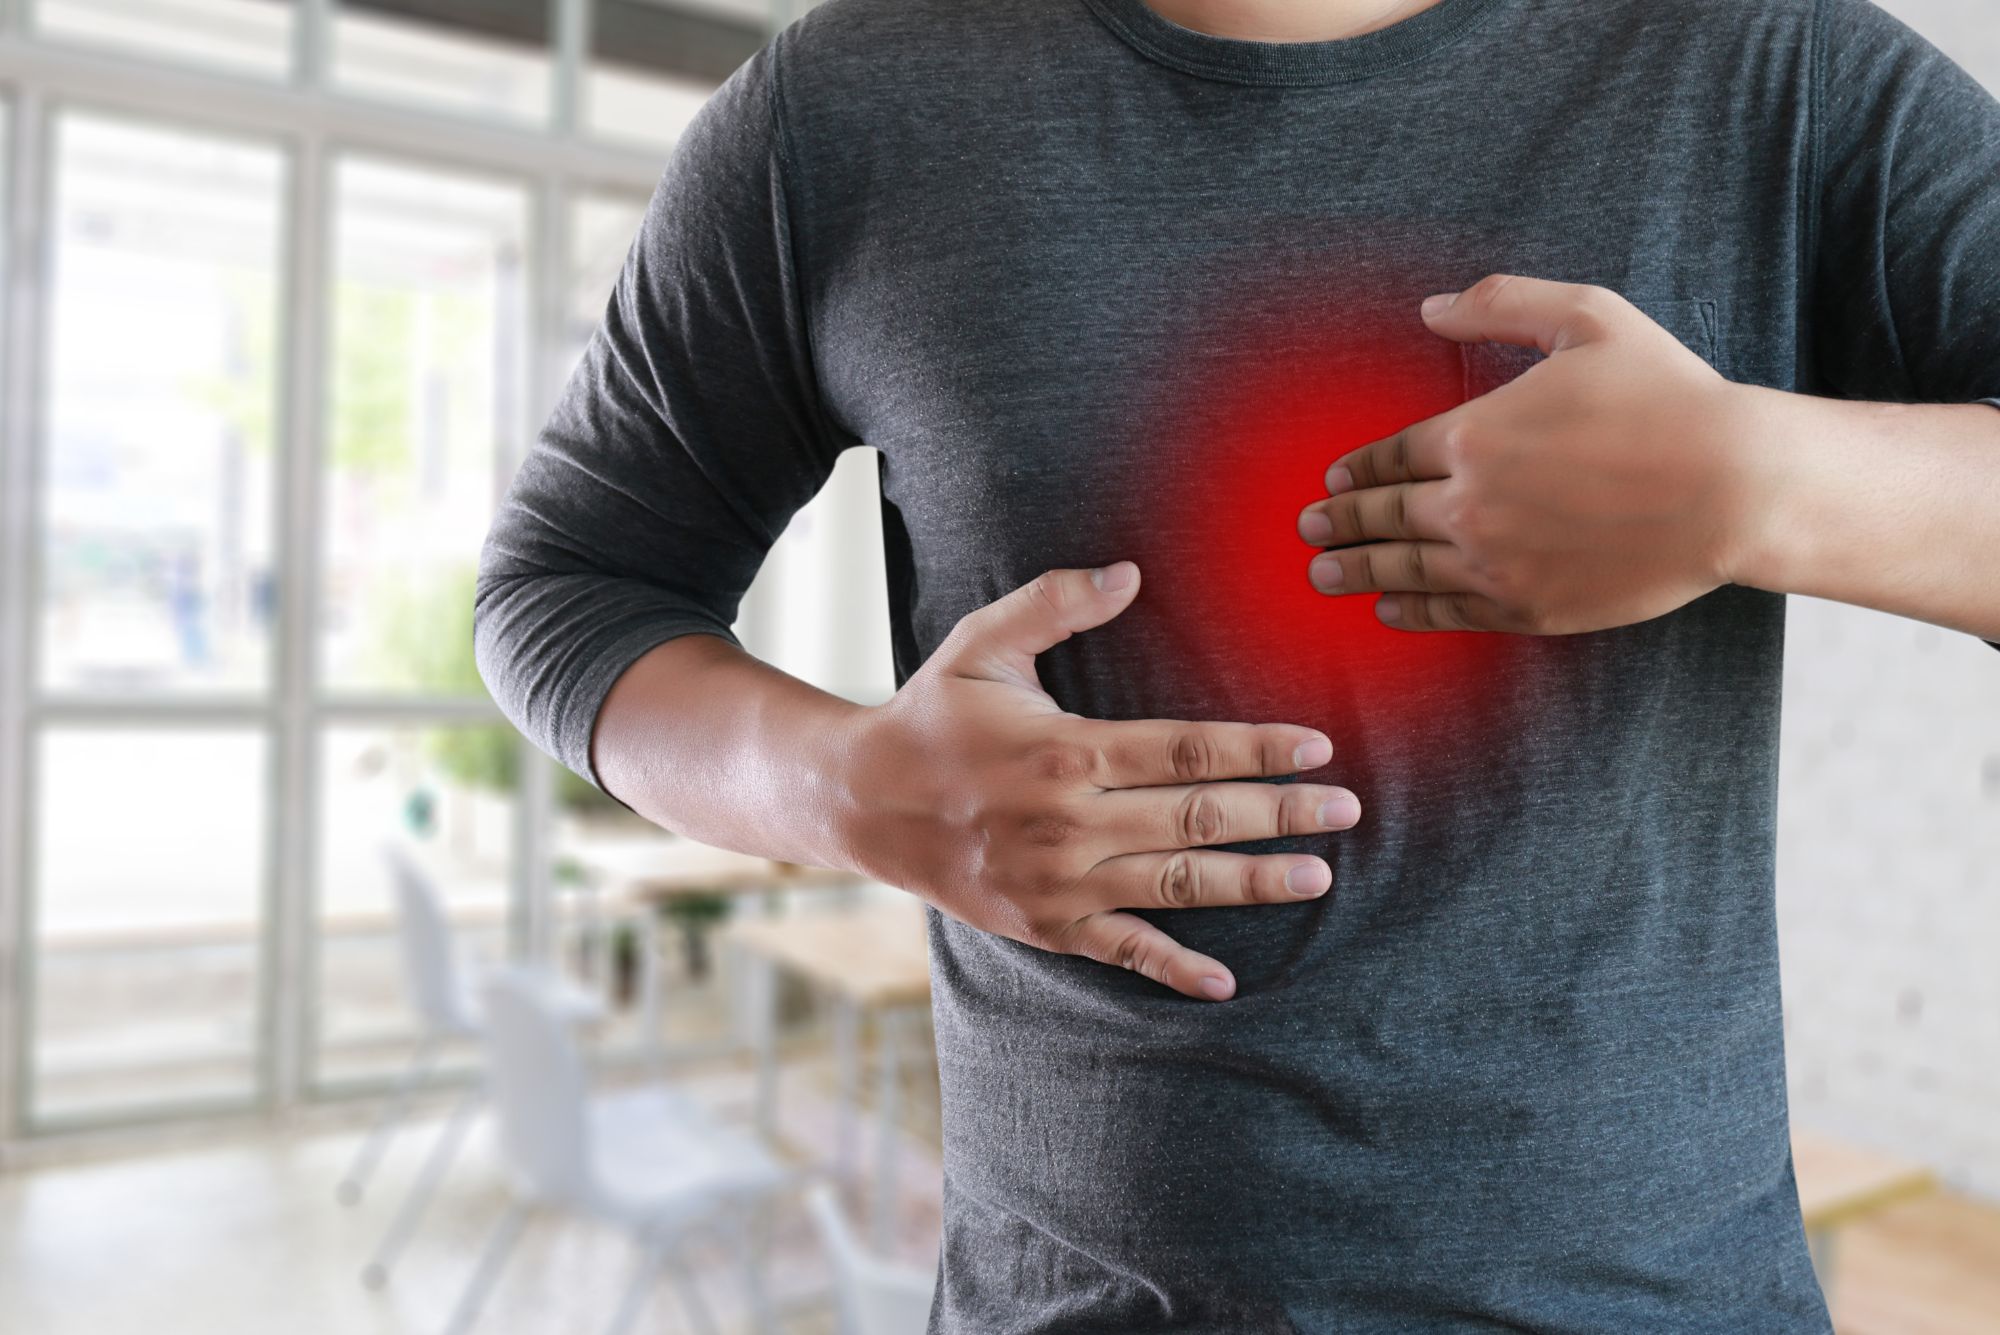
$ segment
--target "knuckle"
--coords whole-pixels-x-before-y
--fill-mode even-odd
[[[1440,429],[1437,439],[1438,451],[1448,471],[1457,474],[1470,454],[1471,444],[1470,435],[1464,421],[1451,421]]]
[[[1097,772],[1100,758],[1096,749],[1080,743],[1065,741],[1047,741],[1035,746],[1029,755],[1029,767],[1038,778],[1061,784],[1077,784],[1092,777]]]
[[[1389,463],[1391,469],[1396,475],[1406,477],[1410,475],[1411,467],[1411,448],[1409,438],[1409,432],[1405,430],[1397,433],[1389,440]]]
[[[1444,624],[1453,629],[1468,630],[1473,628],[1474,622],[1471,612],[1469,595],[1461,592],[1448,594],[1443,597],[1439,610]]]
[[[1212,739],[1200,730],[1186,729],[1174,733],[1169,742],[1168,772],[1173,778],[1182,782],[1194,782],[1205,778],[1216,771],[1219,760],[1217,748]]]
[[[1156,888],[1158,899],[1163,906],[1169,908],[1188,908],[1201,903],[1201,874],[1198,862],[1192,854],[1178,853],[1167,858],[1161,867]]]
[[[1536,635],[1555,634],[1559,627],[1558,618],[1547,609],[1538,607],[1527,607],[1516,612],[1513,619],[1523,632]]]
[[[1080,829],[1080,822],[1070,813],[1052,809],[1046,809],[1029,813],[1021,819],[1019,834],[1026,844],[1039,849],[1059,849],[1071,843]]]
[[[1022,921],[1015,934],[1015,938],[1030,946],[1054,953],[1072,954],[1080,952],[1077,939],[1078,921],[1056,922],[1046,921],[1036,918],[1027,918]]]
[[[1065,604],[1062,581],[1058,572],[1048,571],[1039,575],[1026,586],[1026,597],[1031,604],[1054,616],[1061,617]]]
[[[1282,872],[1276,878],[1261,873],[1263,859],[1245,858],[1237,874],[1237,894],[1246,903],[1281,898]]]
[[[1175,832],[1186,846],[1205,845],[1220,841],[1227,823],[1221,802],[1207,789],[1198,789],[1180,800],[1175,810]]]
[[[1414,588],[1424,589],[1429,587],[1427,559],[1423,543],[1414,543],[1407,550],[1407,563],[1409,581]]]
[[[1390,490],[1388,497],[1388,524],[1391,534],[1399,536],[1408,533],[1409,515],[1409,500],[1410,488],[1409,484],[1402,484]]]
[[[1356,587],[1373,589],[1381,587],[1376,566],[1376,551],[1370,547],[1362,547],[1355,551],[1357,573]]]
[[[1467,294],[1475,304],[1482,308],[1489,308],[1497,301],[1504,290],[1513,280],[1512,274],[1489,274],[1477,282]]]

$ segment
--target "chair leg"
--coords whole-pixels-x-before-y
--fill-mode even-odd
[[[606,1335],[627,1335],[637,1320],[653,1290],[662,1261],[662,1249],[650,1242],[641,1242],[636,1249],[636,1259],[633,1272]]]
[[[463,1335],[471,1329],[487,1296],[497,1280],[529,1216],[529,1206],[517,1202],[509,1207],[490,1235],[470,1276],[446,1328],[446,1335]]]
[[[418,1175],[362,1273],[363,1285],[373,1290],[386,1286],[393,1264],[420,1225],[448,1169],[453,1164],[482,1097],[481,1087],[475,1083],[462,1094],[438,1133]]]
[[[734,1229],[735,1241],[740,1249],[746,1297],[750,1313],[751,1329],[758,1335],[779,1335],[769,1289],[767,1269],[767,1247],[771,1227],[772,1203],[765,1199],[747,1203],[736,1216]]]
[[[690,1324],[696,1335],[717,1335],[717,1327],[712,1314],[701,1294],[696,1278],[679,1250],[665,1255],[664,1262],[672,1275],[689,1317]]]
[[[412,1053],[412,1060],[402,1074],[357,1151],[355,1158],[338,1184],[336,1195],[341,1204],[351,1206],[358,1204],[372,1175],[385,1153],[394,1130],[405,1114],[418,1085],[428,1074],[438,1054],[436,1039],[427,1036],[419,1041]]]

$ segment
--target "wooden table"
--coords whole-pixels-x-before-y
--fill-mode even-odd
[[[1885,1208],[1928,1193],[1938,1186],[1934,1174],[1922,1164],[1852,1145],[1818,1132],[1795,1129],[1791,1139],[1802,1217],[1823,1288],[1830,1285],[1834,1260],[1834,1233],[1841,1227]]]
[[[638,898],[656,902],[691,894],[739,894],[811,886],[849,884],[856,879],[850,874],[823,868],[794,864],[723,849],[675,836],[641,835],[591,839],[577,848],[572,856],[592,874]]]
[[[896,1186],[900,1048],[910,1021],[930,1000],[929,958],[921,904],[913,898],[855,910],[740,920],[727,928],[727,939],[746,957],[753,1045],[758,1056],[757,1115],[759,1130],[777,1140],[776,974],[781,968],[798,976],[834,1001],[835,1045],[842,1095],[835,1155],[835,1169],[844,1179],[853,1177],[853,1143],[860,1102],[859,1032],[864,1011],[878,1015],[878,1140],[872,1223],[875,1244],[888,1246]]]
[[[847,873],[779,861],[707,845],[691,839],[659,833],[578,839],[572,856],[590,875],[579,891],[586,955],[583,973],[592,980],[600,976],[603,941],[596,884],[600,881],[626,901],[650,909],[674,900],[703,895],[746,896],[814,886],[827,887],[856,884],[856,878]],[[640,952],[640,1014],[648,1059],[657,1070],[665,1068],[660,961],[647,931],[648,948]]]

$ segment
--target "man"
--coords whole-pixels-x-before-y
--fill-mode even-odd
[[[1786,1125],[1771,871],[1783,594],[1841,598],[2000,640],[2000,370],[2000,110],[1965,74],[1864,0],[989,0],[834,0],[789,29],[724,85],[675,152],[595,342],[495,521],[479,585],[478,649],[493,692],[528,735],[646,817],[710,843],[876,876],[928,901],[947,1143],[937,1331],[1827,1331],[1801,1231]],[[899,694],[876,708],[833,699],[743,654],[728,627],[763,554],[848,445],[879,448]]]

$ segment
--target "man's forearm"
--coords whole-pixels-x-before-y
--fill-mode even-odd
[[[1849,402],[1736,386],[1745,441],[1742,457],[1752,460],[1752,495],[1729,576],[1734,583],[1856,604],[2000,640],[2000,411],[1984,404],[1912,405]]]
[[[715,635],[687,635],[660,645],[636,661],[615,683],[598,715],[592,741],[592,761],[606,789],[650,821],[708,844],[804,864],[847,867],[838,832],[844,794],[839,777],[847,726],[863,708],[781,672]]]

